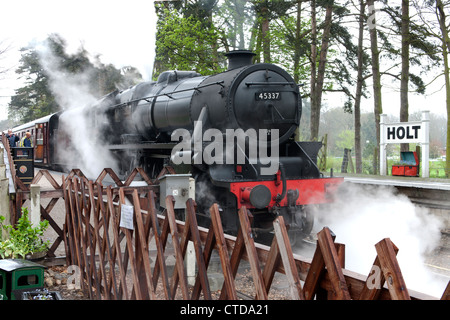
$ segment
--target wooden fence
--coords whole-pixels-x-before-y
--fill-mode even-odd
[[[195,202],[191,199],[186,202],[186,222],[176,220],[171,195],[166,200],[166,210],[159,215],[155,203],[156,180],[150,180],[142,169],[136,168],[123,183],[111,169],[105,169],[95,181],[89,181],[80,170],[73,170],[60,184],[45,170],[40,170],[31,183],[38,183],[42,178],[46,178],[54,190],[41,191],[41,198],[51,198],[45,207],[41,206],[41,218],[49,221],[57,236],[46,256],[53,257],[56,249],[64,243],[66,254],[66,264],[79,266],[82,287],[92,299],[212,299],[207,273],[213,251],[217,250],[224,277],[224,283],[219,295],[220,299],[238,299],[235,280],[241,260],[249,261],[256,299],[267,299],[276,271],[285,274],[288,281],[291,299],[428,299],[433,298],[407,289],[396,256],[398,249],[389,239],[384,239],[375,245],[377,254],[368,276],[361,275],[345,269],[345,245],[334,242],[335,236],[327,227],[318,233],[317,247],[312,260],[307,261],[292,253],[283,218],[279,216],[274,222],[274,238],[270,247],[255,243],[252,236],[251,223],[252,217],[244,206],[239,212],[240,229],[236,237],[224,235],[217,205],[210,207],[211,223],[209,230],[197,226]],[[16,178],[8,144],[3,141],[8,154],[12,177],[16,192],[10,201],[11,222],[15,223],[24,201],[30,197],[29,188]],[[193,241],[198,272],[194,286],[188,286],[184,262],[189,241]],[[128,202],[133,208],[133,230],[121,227],[122,205]],[[62,227],[55,222],[53,209],[60,198],[65,200],[65,222]],[[165,263],[165,257],[173,253],[176,259],[175,269],[171,275]],[[137,174],[149,185],[141,187],[130,187]],[[106,176],[111,177],[117,187],[104,187],[103,183]],[[450,281],[442,296],[442,300],[450,300]],[[168,166],[159,174],[174,173]],[[155,265],[150,264],[150,258],[155,258]],[[150,252],[156,252],[155,257],[150,257]],[[150,250],[151,241],[156,250]]]
[[[251,225],[252,217],[244,206],[238,211],[240,228],[236,238],[223,233],[218,206],[214,204],[210,209],[211,225],[208,230],[197,225],[195,200],[189,199],[186,203],[186,218],[184,222],[176,220],[173,196],[166,197],[166,208],[161,215],[156,209],[154,186],[134,188],[124,186],[116,188],[75,176],[66,178],[63,188],[66,206],[66,221],[64,230],[67,235],[66,244],[67,264],[79,266],[82,287],[92,299],[203,299],[208,300],[213,298],[207,273],[213,251],[217,250],[224,277],[224,283],[219,295],[220,299],[238,299],[235,280],[241,260],[249,261],[256,299],[267,299],[276,271],[286,275],[291,299],[430,299],[431,297],[407,289],[396,256],[398,249],[388,238],[376,244],[377,255],[368,277],[344,269],[345,246],[334,242],[335,236],[327,227],[318,232],[317,248],[311,261],[305,261],[292,252],[283,218],[279,216],[274,222],[274,238],[270,247],[255,243],[252,236]],[[196,282],[192,287],[188,285],[185,264],[186,253],[189,240],[193,243],[197,268]],[[171,275],[164,261],[168,251],[176,257],[175,267]],[[121,221],[129,217],[131,207],[132,226],[121,227]],[[449,299],[449,284],[441,299]],[[150,252],[154,252],[154,256],[150,257]],[[154,258],[153,266],[150,259]]]

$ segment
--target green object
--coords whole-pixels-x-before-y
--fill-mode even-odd
[[[414,152],[409,151],[407,152],[401,152],[401,159],[400,164],[403,165],[417,165],[416,159],[414,153]]]
[[[3,227],[8,233],[8,238],[0,242],[0,257],[5,258],[25,258],[29,254],[46,251],[49,245],[49,241],[44,242],[41,238],[50,223],[46,220],[41,221],[37,227],[33,227],[28,217],[28,208],[23,207],[21,216],[18,220],[17,224],[13,226],[9,225]]]
[[[22,259],[2,259],[0,262],[0,298],[4,300],[17,300],[13,292],[20,289],[20,291],[37,288],[42,288],[44,285],[44,271],[45,267],[34,262]]]

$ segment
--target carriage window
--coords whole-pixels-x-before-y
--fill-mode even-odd
[[[36,145],[43,145],[43,132],[42,128],[37,128],[36,141]]]

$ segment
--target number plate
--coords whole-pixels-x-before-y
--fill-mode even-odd
[[[281,100],[281,93],[279,92],[259,92],[255,93],[255,99],[256,101],[261,100]]]

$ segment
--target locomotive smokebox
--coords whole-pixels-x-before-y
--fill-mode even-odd
[[[225,55],[228,59],[228,70],[230,70],[246,66],[254,64],[253,63],[253,58],[256,54],[248,50],[235,50],[227,53]]]

